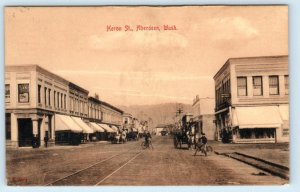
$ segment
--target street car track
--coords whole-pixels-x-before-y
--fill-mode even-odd
[[[95,186],[99,185],[110,177],[121,169],[136,158],[137,157],[142,154],[142,151],[139,152],[139,153],[134,156],[134,157],[129,160],[124,164],[120,167],[104,178],[97,183],[96,182]]]
[[[75,172],[63,177],[56,180],[45,185],[46,186],[56,185],[57,184],[62,181],[66,179],[74,176],[87,170],[100,164],[102,164],[114,158],[123,154],[125,154],[129,152],[130,151],[126,151],[126,152],[119,153],[115,155],[109,157],[105,159],[92,164],[87,167],[86,167]]]

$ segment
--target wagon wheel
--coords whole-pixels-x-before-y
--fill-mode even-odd
[[[213,148],[211,146],[207,146],[207,152],[213,152]]]

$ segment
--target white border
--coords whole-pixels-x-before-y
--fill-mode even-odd
[[[175,192],[184,191],[192,192],[196,191],[223,192],[235,192],[260,191],[277,192],[281,191],[290,192],[300,191],[300,183],[299,168],[300,156],[299,152],[300,140],[298,137],[300,137],[300,107],[299,99],[300,97],[299,87],[300,77],[297,73],[299,70],[300,57],[299,44],[300,26],[299,22],[300,16],[300,1],[286,0],[201,0],[186,0],[182,1],[178,0],[123,0],[102,0],[100,1],[94,0],[13,0],[2,0],[0,3],[1,7],[0,24],[1,28],[0,43],[0,55],[1,61],[0,73],[2,78],[0,80],[0,88],[3,92],[0,96],[1,105],[0,109],[1,113],[0,117],[1,127],[0,137],[2,142],[0,146],[0,153],[1,157],[0,162],[0,191],[23,191],[27,192],[36,191],[58,191],[75,192],[84,190],[89,192],[100,191],[120,191],[127,190],[139,192],[142,191],[151,191],[155,190]],[[213,187],[199,186],[186,186],[150,187],[7,187],[5,181],[5,171],[6,173],[5,164],[5,115],[4,103],[5,105],[4,94],[5,90],[4,83],[4,18],[3,14],[4,10],[4,6],[84,6],[107,5],[187,5],[204,5],[202,4],[219,5],[245,5],[249,4],[253,5],[286,4],[289,6],[289,59],[290,81],[290,123],[291,127],[290,134],[290,146],[291,150],[290,154],[291,162],[291,177],[289,185],[281,186],[235,186],[217,186]]]

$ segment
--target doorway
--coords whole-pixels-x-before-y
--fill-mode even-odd
[[[28,118],[24,119],[18,119],[18,143],[19,147],[21,147],[32,146],[32,142],[33,130],[32,122],[31,118]]]

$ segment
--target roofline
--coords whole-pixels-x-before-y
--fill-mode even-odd
[[[277,58],[288,57],[288,55],[273,55],[269,56],[258,56],[244,57],[239,57],[229,58],[228,60],[243,59],[247,59],[262,58]]]
[[[123,114],[125,112],[120,109],[106,102],[102,101],[101,100],[101,104],[105,105]]]
[[[52,72],[47,69],[36,64],[27,64],[25,65],[5,65],[5,69],[8,68],[19,68],[17,67],[33,68],[37,71],[42,71],[43,73],[43,71],[52,75],[61,80],[66,81],[64,82],[68,83],[68,86],[72,86],[88,94],[89,92],[90,91],[86,90],[83,88],[68,80],[67,80],[64,78]]]
[[[214,76],[213,79],[215,79],[218,74],[226,67],[228,66],[226,65],[230,65],[230,61],[232,60],[236,60],[251,59],[267,58],[281,58],[288,57],[288,55],[275,55],[271,56],[258,56],[244,57],[240,57],[228,58],[224,64],[222,66],[217,72]]]

